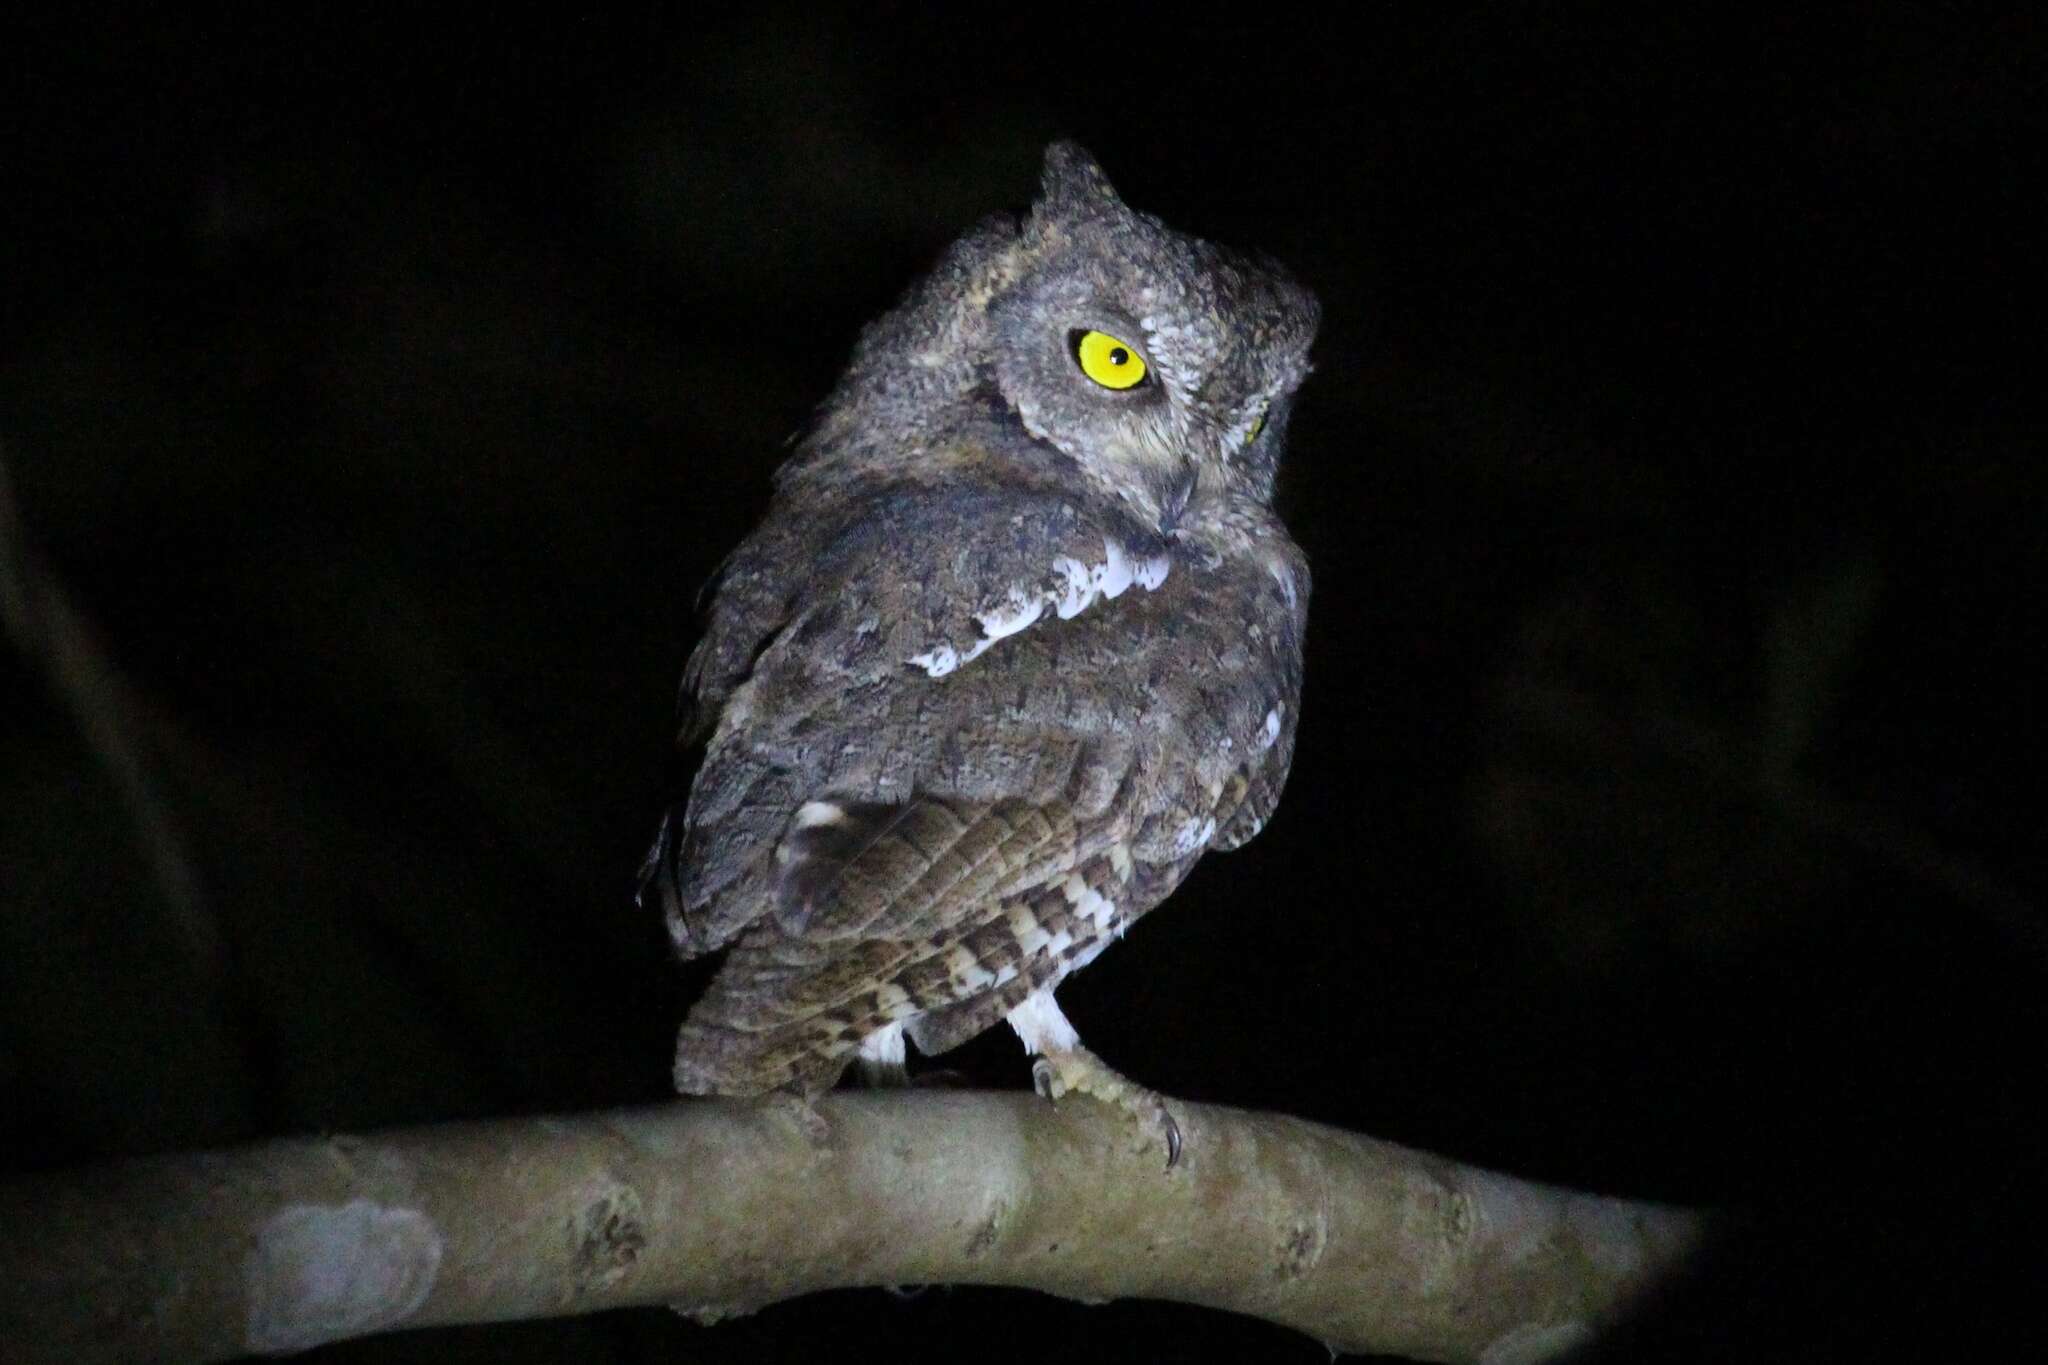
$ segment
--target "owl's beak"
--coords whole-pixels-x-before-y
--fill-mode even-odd
[[[1178,475],[1171,482],[1160,500],[1161,514],[1159,530],[1162,535],[1171,535],[1177,528],[1179,522],[1195,492],[1199,481],[1199,468],[1193,461],[1186,461]]]

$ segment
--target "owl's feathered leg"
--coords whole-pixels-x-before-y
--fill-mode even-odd
[[[908,1087],[911,1083],[907,1065],[905,1034],[905,1021],[900,1019],[871,1033],[861,1040],[856,1054],[863,1080],[870,1088],[889,1088]]]
[[[1164,1139],[1169,1170],[1179,1161],[1182,1143],[1179,1127],[1161,1095],[1126,1078],[1080,1044],[1078,1034],[1059,1007],[1050,985],[1033,992],[1005,1017],[1034,1059],[1033,1076],[1037,1093],[1054,1103],[1068,1093],[1081,1093],[1124,1110],[1141,1123],[1155,1125]]]

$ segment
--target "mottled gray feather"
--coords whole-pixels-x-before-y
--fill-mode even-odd
[[[962,239],[899,308],[870,326],[817,426],[781,471],[767,519],[722,565],[686,676],[684,738],[705,744],[688,803],[670,813],[643,875],[660,893],[679,952],[732,951],[678,1040],[677,1085],[696,1094],[829,1085],[867,1034],[897,1023],[926,1051],[960,1042],[1080,964],[1171,891],[1208,847],[1236,847],[1271,816],[1292,754],[1309,583],[1306,563],[1269,506],[1286,415],[1316,322],[1314,300],[1275,267],[1182,235],[1126,208],[1087,154],[1063,144],[1048,152],[1043,196],[1028,216],[989,222]],[[1079,375],[1070,338],[1082,327],[1129,337],[1151,367],[1152,387],[1111,394]]]

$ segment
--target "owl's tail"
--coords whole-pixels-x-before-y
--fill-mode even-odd
[[[842,1007],[822,1011],[805,987],[821,984],[816,971],[779,962],[772,951],[742,943],[685,1019],[678,1034],[673,1076],[677,1092],[694,1095],[755,1096],[782,1089],[813,1096],[829,1089],[852,1059],[859,1039],[880,1025],[874,1018],[853,1018],[858,1011]]]

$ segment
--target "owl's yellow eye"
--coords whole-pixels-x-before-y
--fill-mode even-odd
[[[1088,330],[1080,334],[1075,344],[1077,358],[1084,373],[1093,381],[1107,388],[1123,390],[1136,386],[1146,378],[1147,367],[1134,348],[1116,337],[1100,331]]]
[[[1266,421],[1266,413],[1263,409],[1253,420],[1244,439],[1244,444],[1248,446],[1256,440],[1262,431]]]

